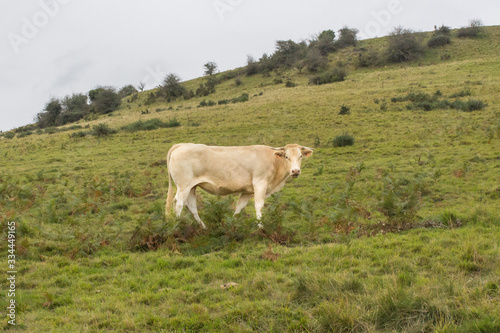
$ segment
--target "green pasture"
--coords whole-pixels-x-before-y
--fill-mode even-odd
[[[144,105],[149,92],[140,93],[138,99],[128,104],[125,97],[119,110],[95,120],[77,123],[83,128],[11,138],[0,137],[0,207],[1,231],[0,256],[7,272],[7,221],[16,221],[17,279],[16,283],[17,326],[8,326],[5,308],[9,299],[6,292],[0,293],[2,328],[31,332],[53,331],[80,332],[206,331],[211,332],[496,332],[500,331],[500,41],[500,27],[487,27],[485,35],[477,39],[453,39],[451,45],[431,50],[416,62],[357,69],[354,63],[360,48],[382,49],[385,38],[368,40],[329,56],[332,65],[340,63],[350,71],[345,81],[318,86],[308,85],[309,74],[294,70],[269,76],[241,76],[239,86],[232,78],[217,85],[215,93],[202,98]],[[180,219],[163,217],[168,180],[165,158],[169,147],[182,141],[218,145],[284,145],[292,142],[315,148],[312,156],[303,161],[301,177],[288,183],[281,192],[266,201],[263,230],[258,230],[251,201],[240,216],[231,216],[236,197],[217,198],[198,190],[199,212],[209,229],[202,231],[186,210]],[[436,101],[484,102],[485,108],[469,112],[451,108],[427,110],[409,107],[410,102],[400,100],[411,93],[432,96]],[[102,123],[118,132],[104,137],[70,135]],[[249,101],[199,107],[201,100],[235,99],[246,92]],[[354,137],[354,145],[334,148],[332,139],[345,133]],[[277,82],[277,75],[296,83],[295,88]],[[194,90],[204,77],[184,83]],[[350,107],[350,114],[338,115],[342,105]],[[157,129],[148,128],[143,122],[159,124]]]

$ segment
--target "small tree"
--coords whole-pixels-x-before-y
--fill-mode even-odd
[[[56,99],[57,98],[52,98],[45,106],[44,111],[37,115],[37,121],[39,128],[43,128],[56,125],[56,122],[62,111],[62,106],[60,100]]]
[[[427,43],[428,47],[433,48],[434,48],[446,45],[451,43],[451,40],[449,36],[445,35],[435,35],[431,37]]]
[[[306,46],[305,42],[296,43],[291,40],[284,41],[282,40],[276,42],[276,52],[272,55],[273,60],[279,67],[292,68],[296,62],[304,57]]]
[[[427,43],[427,47],[434,48],[446,45],[451,43],[451,29],[448,27],[443,25],[439,28],[435,27],[433,34]]]
[[[181,84],[181,80],[180,77],[175,74],[171,73],[166,76],[160,89],[161,94],[167,98],[168,99],[175,98],[183,96],[186,92],[186,88]]]
[[[88,98],[85,94],[77,93],[70,96],[65,96],[62,101],[62,105],[63,109],[57,121],[57,125],[63,125],[67,123],[75,122],[85,117],[90,111],[90,107],[88,103]]]
[[[451,36],[451,28],[447,26],[443,25],[439,28],[435,27],[434,35],[440,35]]]
[[[388,45],[386,53],[387,59],[390,62],[402,62],[414,60],[420,57],[424,53],[424,49],[421,44],[418,40],[414,32],[408,29],[404,29],[403,27],[396,27],[393,32],[389,36]]]
[[[119,94],[122,98],[133,94],[137,92],[137,89],[132,85],[126,85],[119,90]]]
[[[137,87],[141,92],[144,91],[146,84],[144,82],[140,82]]]
[[[91,102],[91,111],[98,114],[106,114],[115,111],[120,106],[121,102],[121,98],[120,96],[113,87],[99,87],[90,91],[89,92],[89,98]]]
[[[324,56],[335,51],[336,50],[335,43],[334,38],[335,40],[335,32],[331,30],[325,30],[320,33],[317,37],[310,42],[309,47],[310,48],[315,48]]]
[[[336,42],[336,46],[341,49],[350,46],[356,46],[358,41],[357,40],[357,33],[360,31],[356,29],[347,28],[349,27],[345,26],[343,28],[339,30],[339,34],[340,34],[338,41]]]
[[[205,71],[205,75],[212,75],[216,72],[218,67],[216,63],[214,62],[206,62],[208,63],[204,64]]]
[[[249,76],[257,74],[259,71],[259,63],[255,61],[253,57],[250,55],[248,55],[247,58],[246,75]]]
[[[304,61],[307,68],[310,72],[317,72],[324,69],[327,65],[328,62],[326,57],[321,54],[320,50],[316,48],[311,48],[307,53],[305,61]]]
[[[469,26],[458,29],[457,36],[460,38],[473,38],[478,37],[478,36],[482,31],[483,24],[481,20],[477,19],[473,19],[475,20],[471,20]]]

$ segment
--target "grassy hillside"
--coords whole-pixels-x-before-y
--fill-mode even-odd
[[[242,76],[240,86],[232,79],[217,85],[215,93],[203,98],[145,105],[149,92],[140,93],[138,99],[130,104],[124,99],[119,111],[92,121],[78,123],[84,127],[105,123],[119,132],[107,137],[69,137],[80,129],[9,139],[0,137],[0,216],[2,223],[1,255],[7,267],[7,221],[16,221],[16,275],[17,329],[29,331],[274,331],[324,331],[347,332],[375,331],[498,332],[500,328],[500,246],[500,27],[486,27],[486,35],[478,39],[454,39],[450,45],[428,51],[424,57],[411,63],[356,69],[355,61],[361,49],[383,49],[385,38],[362,41],[357,48],[348,48],[329,56],[332,64],[342,63],[350,71],[346,81],[319,86],[308,85],[309,75],[291,71],[283,74],[298,86],[288,88],[274,76]],[[217,198],[199,191],[199,211],[209,230],[201,230],[186,210],[181,220],[163,218],[168,179],[165,158],[170,146],[181,141],[219,145],[284,145],[292,142],[316,148],[312,157],[303,162],[302,175],[265,203],[264,230],[257,230],[252,201],[240,216],[232,217],[233,197]],[[407,109],[411,100],[402,101],[411,94],[448,102],[477,100],[488,104],[483,110],[465,112],[450,108],[427,111]],[[124,125],[155,118],[180,121],[181,126],[134,132],[120,130]],[[248,93],[248,102],[200,107],[200,101],[230,99]],[[333,147],[332,139],[347,132],[356,140],[353,146]],[[205,78],[201,78],[185,83],[194,90]],[[338,115],[341,105],[350,107],[350,115]],[[0,303],[5,305],[11,299],[2,292]],[[5,318],[2,327],[10,328]]]

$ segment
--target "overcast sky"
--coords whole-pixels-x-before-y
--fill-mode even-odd
[[[264,53],[273,53],[276,40],[304,40],[326,29],[338,30],[344,25],[359,29],[361,39],[385,35],[398,25],[418,31],[430,31],[436,25],[444,24],[454,28],[467,25],[471,18],[479,18],[486,25],[500,25],[500,0],[460,0],[431,1],[427,0],[356,0],[344,1],[322,0],[148,0],[0,0],[0,130],[7,130],[30,123],[51,97],[59,98],[72,93],[86,92],[98,85],[109,85],[119,87],[144,81],[149,89],[157,86],[167,73],[177,73],[184,81],[203,75],[203,64],[214,60],[222,71],[245,65],[248,54],[258,58]]]

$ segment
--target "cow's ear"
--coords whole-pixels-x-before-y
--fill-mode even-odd
[[[301,151],[303,156],[306,157],[308,157],[312,155],[313,151],[313,149],[306,147],[301,147]]]
[[[275,158],[281,158],[279,157],[283,158],[285,155],[285,154],[284,150],[277,150],[273,152],[275,153],[273,154],[277,157]]]
[[[281,147],[275,148],[274,147],[270,149],[274,150],[274,155],[277,157],[275,158],[284,157],[285,155],[285,151],[284,147]]]

